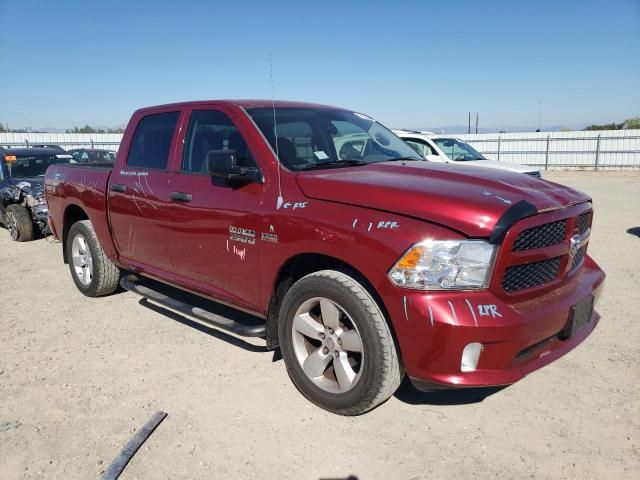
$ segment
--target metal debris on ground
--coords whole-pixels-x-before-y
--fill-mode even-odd
[[[158,410],[143,426],[125,445],[120,453],[109,466],[101,480],[114,480],[118,478],[128,463],[142,445],[158,426],[166,417],[167,413]]]

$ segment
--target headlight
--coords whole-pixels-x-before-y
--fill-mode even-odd
[[[396,285],[401,287],[426,290],[457,289],[486,288],[489,282],[494,257],[497,247],[484,241],[476,240],[450,241],[442,241],[426,240],[411,247],[398,261],[389,272],[389,276]]]

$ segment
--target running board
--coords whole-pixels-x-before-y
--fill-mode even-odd
[[[135,275],[131,274],[123,277],[120,282],[121,287],[125,289],[170,309],[174,310],[181,314],[188,316],[214,327],[245,337],[266,337],[266,325],[247,325],[218,315],[198,307],[193,306],[154,290],[140,284],[140,279]]]

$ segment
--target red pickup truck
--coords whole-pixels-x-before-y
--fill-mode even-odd
[[[355,415],[375,407],[394,393],[405,373],[420,390],[510,384],[570,351],[591,333],[600,319],[594,308],[606,275],[586,253],[592,220],[591,198],[572,189],[524,174],[426,162],[389,130],[364,114],[332,107],[304,103],[259,101],[202,101],[167,105],[136,110],[127,128],[114,165],[53,165],[46,172],[45,186],[51,232],[63,242],[63,257],[79,290],[90,297],[111,294],[119,285],[179,312],[240,335],[264,337],[268,348],[280,347],[290,377],[300,391],[315,404],[338,414]],[[158,281],[255,315],[261,322],[252,325],[220,316],[194,305],[154,286]]]

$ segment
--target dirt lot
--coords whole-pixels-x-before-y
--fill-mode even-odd
[[[157,409],[170,414],[125,469],[122,479],[287,478],[313,479],[357,476],[361,479],[456,478],[632,478],[640,472],[640,239],[626,230],[640,226],[640,173],[591,173],[557,172],[545,176],[587,192],[594,197],[596,214],[590,252],[608,273],[607,287],[598,307],[604,320],[585,344],[557,362],[503,391],[423,394],[404,386],[394,398],[369,414],[355,418],[338,417],[318,409],[299,394],[288,379],[283,363],[262,349],[259,341],[251,344],[147,307],[131,292],[100,299],[86,299],[76,289],[61,258],[61,245],[41,240],[25,244],[11,243],[5,229],[0,231],[0,478],[33,478],[96,479],[131,436]]]

